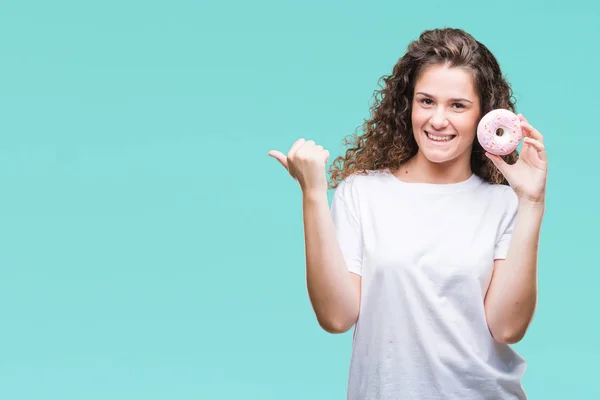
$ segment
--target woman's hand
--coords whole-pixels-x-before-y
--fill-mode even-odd
[[[329,152],[322,147],[311,140],[299,139],[291,147],[287,155],[275,150],[271,150],[268,154],[279,161],[288,171],[292,177],[298,181],[304,194],[315,192],[319,193],[327,191],[327,183],[325,170],[325,166],[330,156]]]
[[[515,164],[511,165],[507,163],[499,156],[488,153],[486,154],[505,177],[517,195],[520,201],[524,201],[534,204],[544,204],[545,199],[547,176],[547,157],[542,134],[536,129],[520,114],[519,115],[522,130],[524,135],[524,142],[518,160]]]

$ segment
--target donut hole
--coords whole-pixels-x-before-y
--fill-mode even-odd
[[[496,136],[500,137],[504,135],[504,129],[500,127],[498,128],[497,128],[495,132]]]

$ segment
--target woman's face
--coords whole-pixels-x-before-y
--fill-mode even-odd
[[[475,139],[477,126],[480,116],[480,101],[471,72],[465,68],[451,67],[444,65],[434,65],[426,68],[420,75],[415,85],[414,98],[412,106],[412,119],[413,133],[421,153],[430,161],[436,163],[454,162],[465,159],[469,162],[473,143]]]

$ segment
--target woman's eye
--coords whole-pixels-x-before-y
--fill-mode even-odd
[[[460,103],[456,103],[454,104],[457,108],[461,108],[460,109],[464,108],[464,105]]]
[[[426,105],[430,105],[432,104],[432,100],[430,99],[423,99],[422,98],[421,103]]]

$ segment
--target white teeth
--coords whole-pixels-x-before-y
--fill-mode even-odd
[[[426,133],[429,138],[435,141],[446,142],[446,141],[450,141],[455,136],[436,136],[431,134],[427,132],[428,133]]]

